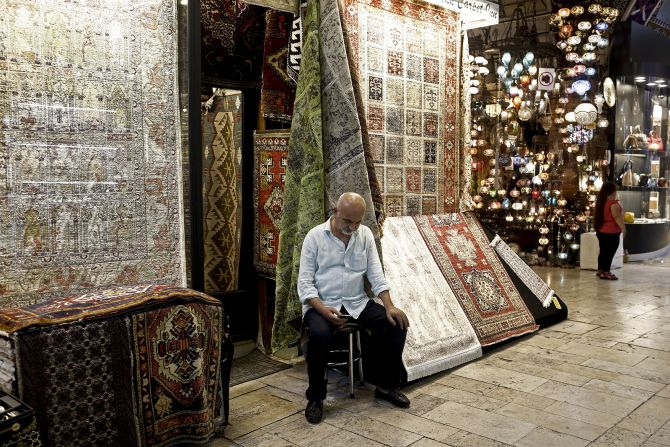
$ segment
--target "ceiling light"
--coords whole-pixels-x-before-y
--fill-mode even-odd
[[[654,82],[650,82],[645,85],[649,86],[654,86],[658,85]]]

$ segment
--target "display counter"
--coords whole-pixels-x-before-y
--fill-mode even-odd
[[[670,250],[670,222],[666,219],[635,219],[635,223],[626,223],[627,236],[624,239],[624,248],[628,253],[628,257],[629,261],[640,261],[654,258],[666,255]]]

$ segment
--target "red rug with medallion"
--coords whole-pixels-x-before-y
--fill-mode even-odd
[[[535,323],[534,319],[512,282],[504,267],[496,255],[476,217],[470,213],[455,213],[426,216],[414,216],[416,224],[426,244],[473,327],[482,346],[491,345],[510,338],[536,331],[539,327]]]
[[[284,206],[284,189],[288,152],[289,131],[274,130],[264,132],[256,131],[254,137],[254,209],[255,213],[254,244],[254,265],[259,273],[274,279],[277,260],[279,237],[279,227]]]

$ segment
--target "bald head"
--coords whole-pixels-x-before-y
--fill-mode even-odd
[[[341,195],[338,200],[336,206],[338,210],[348,209],[355,210],[353,209],[365,211],[366,207],[366,203],[362,196],[356,193],[352,192],[346,192]]]
[[[366,203],[362,196],[356,193],[350,192],[346,192],[339,197],[333,217],[334,221],[334,230],[343,235],[348,236],[358,229],[361,223],[366,210]]]

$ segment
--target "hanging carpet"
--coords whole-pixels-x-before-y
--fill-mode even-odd
[[[385,273],[395,305],[404,310],[410,322],[402,360],[407,373],[407,380],[412,381],[456,366],[482,356],[482,348],[471,325],[425,243],[413,219],[409,216],[385,219],[383,243]]]
[[[302,0],[300,3],[299,11],[294,18],[291,25],[291,30],[289,39],[287,63],[287,73],[296,84],[298,80],[300,67],[302,48],[302,23],[304,19],[306,7],[306,1]]]
[[[284,208],[284,191],[288,152],[289,132],[281,130],[275,131],[256,131],[254,135],[254,210],[255,214],[254,243],[254,265],[258,273],[262,274],[274,279],[277,260],[279,237],[279,230]]]
[[[459,60],[460,26],[458,14],[417,0],[344,0],[344,15],[351,56],[362,95],[362,105],[367,123],[371,155],[376,165],[386,215],[390,216],[438,213],[458,210],[460,193],[459,118]]]
[[[472,325],[483,347],[517,336],[536,331],[538,327],[529,311],[493,250],[476,217],[470,213],[426,216],[414,216],[415,221],[426,244]]]
[[[264,50],[264,61],[260,105],[261,114],[265,117],[277,120],[290,122],[295,98],[295,84],[287,72],[287,61],[288,45],[293,17],[293,14],[269,9],[266,13],[266,24]]]
[[[338,199],[343,192],[356,192],[364,198],[366,203],[366,211],[362,223],[370,228],[377,241],[379,240],[379,232],[370,188],[362,138],[361,127],[357,113],[356,101],[344,43],[344,39],[337,0],[320,0],[320,22],[319,26],[320,36],[321,94],[323,126],[323,149],[326,199],[328,209],[334,209]]]
[[[209,293],[237,290],[238,285],[241,239],[242,213],[241,156],[240,149],[235,139],[235,130],[236,118],[233,112],[225,111],[225,100],[221,97],[216,97],[211,112],[202,114],[203,156],[203,188],[204,192],[203,203],[204,227],[204,269],[205,291]]]
[[[318,0],[308,0],[305,18],[303,23],[304,39],[300,75],[297,87],[289,144],[284,199],[284,211],[280,227],[279,249],[276,270],[276,282],[275,317],[272,336],[272,347],[274,352],[297,343],[299,338],[297,326],[288,323],[300,321],[302,312],[301,306],[297,293],[297,281],[302,244],[307,231],[325,220],[324,203],[324,182],[322,134],[321,83],[319,52],[318,17],[319,13]]]

